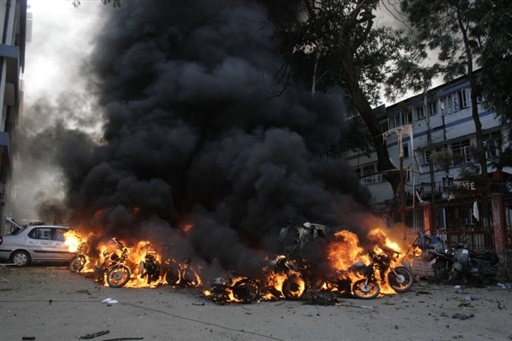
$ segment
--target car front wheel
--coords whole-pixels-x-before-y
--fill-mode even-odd
[[[11,256],[11,262],[20,267],[26,266],[30,264],[31,260],[30,255],[25,251],[19,250],[14,252]]]

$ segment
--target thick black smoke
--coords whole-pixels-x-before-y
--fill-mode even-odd
[[[68,199],[75,223],[94,227],[98,234],[128,239],[151,238],[195,254],[209,262],[217,262],[224,267],[240,268],[256,260],[261,251],[280,252],[282,248],[277,239],[280,229],[289,220],[321,223],[332,227],[354,229],[349,214],[368,202],[370,193],[360,186],[356,175],[344,160],[321,157],[331,143],[336,143],[344,132],[344,103],[341,94],[334,92],[328,96],[314,98],[302,85],[291,82],[289,70],[276,53],[272,26],[264,9],[250,1],[126,1],[113,14],[97,39],[93,55],[86,69],[92,92],[97,96],[105,114],[106,125],[103,145],[93,148],[77,139],[71,141],[60,155],[69,186]]]

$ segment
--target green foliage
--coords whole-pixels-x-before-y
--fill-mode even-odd
[[[501,119],[502,123],[510,126],[512,122],[512,68],[509,66],[512,65],[512,2],[507,0],[488,0],[482,2],[482,15],[480,24],[485,35],[482,53],[478,61],[482,67],[483,75],[485,105],[488,109],[496,111],[497,116]]]
[[[478,26],[478,13],[480,9],[475,1],[463,0],[454,0],[450,1],[442,0],[401,0],[401,10],[408,18],[417,41],[424,42],[417,47],[422,50],[426,47],[433,51],[437,51],[439,63],[443,66],[443,70],[445,81],[449,81],[461,75],[465,75],[472,66],[474,55],[478,55],[481,50],[481,31]]]

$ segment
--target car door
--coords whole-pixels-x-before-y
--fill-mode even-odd
[[[55,259],[56,249],[55,245],[51,238],[52,229],[49,227],[35,227],[29,232],[27,236],[28,238],[27,243],[33,260],[38,261],[51,261]]]
[[[51,238],[53,243],[54,251],[54,259],[57,261],[68,261],[72,258],[73,254],[69,250],[69,246],[65,244],[65,234],[69,229],[62,227],[52,227]]]

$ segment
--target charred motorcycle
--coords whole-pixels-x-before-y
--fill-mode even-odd
[[[213,280],[211,284],[210,294],[213,301],[224,303],[233,302],[251,303],[256,300],[260,293],[260,286],[257,281],[232,271],[227,271],[227,277],[218,277]]]
[[[453,253],[453,263],[449,273],[449,281],[461,279],[465,282],[472,279],[480,281],[483,283],[488,283],[497,273],[497,265],[499,262],[499,256],[494,252],[479,252],[469,249],[467,243],[462,243],[454,242],[456,246]]]
[[[157,258],[157,252],[152,250],[148,250],[145,255],[144,260],[139,263],[139,272],[141,278],[146,278],[147,284],[151,284],[153,282],[159,281],[161,276],[161,267],[160,263]]]
[[[285,298],[291,300],[299,299],[303,297],[306,291],[307,285],[307,280],[298,262],[285,255],[278,255],[276,259],[270,262],[270,268],[275,274],[286,276],[282,283],[281,291]]]

